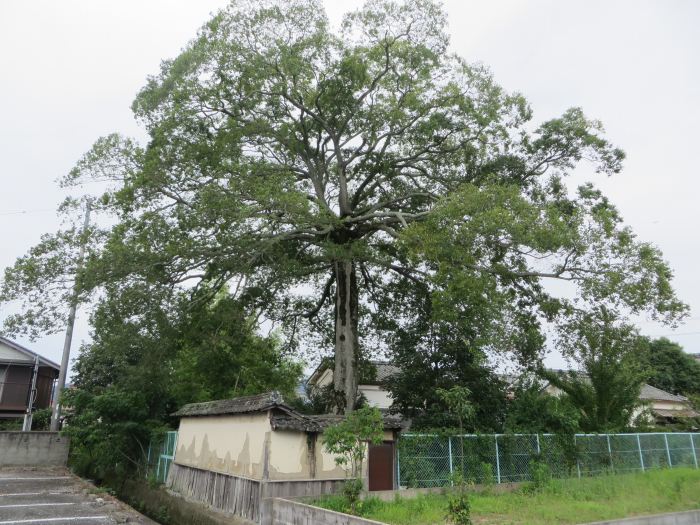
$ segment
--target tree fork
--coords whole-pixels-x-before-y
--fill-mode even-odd
[[[336,285],[335,298],[335,322],[334,383],[336,410],[340,413],[350,413],[354,408],[357,392],[357,372],[359,357],[358,318],[358,287],[355,263],[351,261],[335,261],[334,266]]]

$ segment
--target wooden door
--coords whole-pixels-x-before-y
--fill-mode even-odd
[[[383,444],[377,445],[370,445],[368,457],[369,491],[387,490],[394,490],[394,446],[393,442],[384,442]]]

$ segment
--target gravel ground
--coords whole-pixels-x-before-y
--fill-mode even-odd
[[[143,516],[112,496],[101,493],[93,486],[70,473],[67,469],[14,468],[0,470],[0,525],[13,525],[17,524],[38,525],[104,525],[122,523],[149,525],[159,524]]]

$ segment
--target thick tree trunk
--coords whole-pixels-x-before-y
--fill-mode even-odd
[[[353,261],[337,261],[335,265],[336,288],[335,317],[335,337],[334,386],[336,407],[337,413],[349,413],[354,409],[357,393],[357,372],[359,357],[358,319],[358,291],[356,269]]]

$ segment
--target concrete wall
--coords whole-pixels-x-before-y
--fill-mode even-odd
[[[0,466],[66,466],[69,448],[69,437],[59,435],[57,432],[4,432],[0,433]]]
[[[278,498],[274,498],[266,508],[261,523],[263,525],[307,525],[311,524],[316,525],[385,525],[383,523],[315,507],[294,501]]]
[[[144,513],[157,519],[166,511],[169,525],[254,525],[255,522],[239,517],[233,516],[212,510],[200,503],[196,503],[170,493],[162,488],[155,488],[150,486],[142,480],[126,480],[121,486],[119,497],[130,504],[140,506]]]
[[[271,432],[269,417],[266,413],[227,415],[181,418],[178,434],[178,444],[174,460],[178,464],[216,472],[236,475],[259,480],[263,478],[265,463],[265,444]]]

